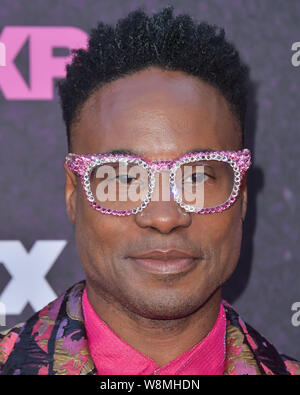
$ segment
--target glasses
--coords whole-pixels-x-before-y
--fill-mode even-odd
[[[248,148],[238,151],[195,152],[186,154],[172,161],[149,161],[148,159],[127,154],[79,154],[69,153],[65,159],[67,167],[80,178],[86,197],[90,205],[100,213],[121,216],[125,216],[138,213],[145,209],[151,200],[170,200],[170,192],[174,199],[185,211],[200,214],[208,214],[221,212],[229,208],[236,200],[239,194],[243,177],[251,164],[251,154]],[[162,176],[162,198],[160,199],[155,186],[160,172]]]

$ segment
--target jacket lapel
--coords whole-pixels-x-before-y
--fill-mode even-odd
[[[290,375],[281,357],[272,344],[262,336],[242,319],[227,301],[222,301],[225,309],[227,321],[226,336],[226,361],[224,374],[231,375]]]

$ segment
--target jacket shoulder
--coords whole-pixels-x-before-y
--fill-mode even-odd
[[[81,281],[73,285],[56,299],[34,314],[26,321],[17,325],[10,329],[0,333],[0,375],[9,375],[16,374],[21,375],[50,374],[48,370],[54,371],[54,355],[57,350],[58,358],[62,355],[63,339],[57,341],[57,336],[66,338],[66,349],[69,347],[70,336],[78,341],[76,332],[77,326],[81,327],[81,323],[78,311],[81,305],[81,295],[85,282]],[[69,320],[73,325],[67,325]]]
[[[238,333],[242,334],[240,341],[241,344],[245,345],[252,355],[252,359],[256,364],[261,374],[266,375],[300,375],[300,362],[281,353],[275,348],[273,344],[269,341],[250,325],[242,319],[242,318],[227,301],[223,300],[223,305],[225,309],[228,322],[231,328],[235,328]],[[230,340],[236,340],[235,338]]]
[[[25,324],[24,322],[17,324],[13,327],[2,332],[0,332],[0,374],[4,364],[5,364],[15,345],[19,337],[19,333],[20,333]]]
[[[288,371],[291,375],[300,375],[300,362],[293,359],[283,354],[281,354],[281,357]]]

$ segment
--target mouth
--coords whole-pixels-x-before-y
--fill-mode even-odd
[[[157,274],[167,275],[172,274],[178,274],[185,273],[191,270],[195,267],[197,259],[199,259],[199,257],[194,256],[185,251],[173,249],[165,251],[159,250],[153,250],[142,254],[129,257],[134,263],[138,268],[150,273]]]

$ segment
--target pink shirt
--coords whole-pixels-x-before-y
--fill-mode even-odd
[[[154,374],[163,375],[222,375],[224,370],[225,356],[226,319],[222,302],[220,305],[219,313],[216,321],[212,329],[207,336],[189,350],[185,352],[164,366],[159,367],[155,362],[132,347],[122,339],[114,332],[110,328],[97,314],[90,303],[85,289],[83,293],[82,304],[89,349],[96,368],[99,375],[150,375]]]

